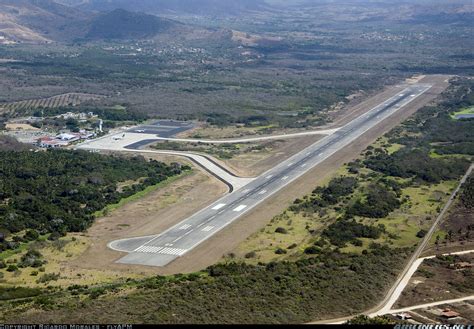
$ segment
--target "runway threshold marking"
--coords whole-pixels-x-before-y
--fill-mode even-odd
[[[147,253],[158,253],[163,247],[146,246],[142,246],[136,250],[136,252]]]
[[[144,245],[140,247],[135,250],[137,252],[152,253],[156,253],[180,256],[188,251],[188,249],[184,249],[174,248],[170,247],[174,244],[167,243],[166,245],[161,247],[155,246],[150,246]],[[243,210],[249,206],[242,204],[233,209],[234,212],[239,212]],[[174,242],[175,242],[189,234],[195,230],[190,229],[182,236],[176,238]],[[180,230],[186,230],[193,227],[192,225],[186,224],[181,226]],[[217,210],[223,208],[227,204],[217,204],[213,209]],[[216,227],[210,225],[203,228],[202,231],[209,231]],[[392,110],[405,106],[400,104],[395,104]],[[381,117],[382,113],[378,114],[379,111],[375,111],[376,117]],[[322,152],[317,155],[322,157],[326,152]],[[285,180],[290,177],[286,176],[280,179]],[[272,177],[275,175],[268,175],[267,179]],[[265,190],[263,190],[258,193],[263,194]],[[218,213],[222,213],[226,210],[222,210],[222,211]],[[401,97],[405,95],[403,94],[398,96]],[[290,167],[294,162],[289,164]],[[346,135],[350,132],[348,132],[343,135]],[[351,131],[355,129],[354,127]],[[336,140],[337,142],[340,138]],[[301,165],[305,166],[306,164]],[[198,226],[201,227],[201,224]],[[363,115],[366,116],[367,114]],[[244,191],[247,192],[247,190]]]
[[[172,248],[165,248],[157,252],[161,254],[176,255],[181,256],[183,254],[187,251],[186,249]]]
[[[232,211],[239,212],[246,208],[248,206],[246,205],[240,205],[234,209],[232,209],[234,210]]]

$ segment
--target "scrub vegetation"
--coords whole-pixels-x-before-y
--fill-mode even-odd
[[[365,150],[360,158],[348,164],[324,186],[316,188],[312,194],[296,200],[284,213],[276,217],[263,229],[251,237],[238,248],[236,254],[238,258],[252,263],[287,260],[293,260],[319,253],[326,249],[363,253],[373,244],[381,244],[393,248],[414,246],[424,236],[455,186],[472,161],[470,146],[466,149],[459,149],[456,154],[442,155],[445,149],[461,143],[471,145],[474,138],[474,120],[454,120],[449,114],[474,103],[472,91],[473,81],[468,79],[456,80],[445,93],[442,101],[432,106],[425,107]],[[285,234],[277,234],[276,229],[284,230]],[[473,184],[470,179],[466,184]]]
[[[105,322],[112,321],[158,323],[299,323],[317,319],[336,317],[366,310],[380,299],[393,281],[422,235],[420,229],[429,227],[450,191],[469,164],[470,156],[465,154],[447,155],[437,158],[429,157],[426,166],[449,166],[440,177],[427,175],[425,168],[413,169],[408,176],[403,172],[392,176],[377,167],[369,170],[367,163],[380,154],[391,154],[387,150],[392,148],[391,142],[400,144],[388,159],[395,159],[408,149],[419,149],[425,154],[430,154],[432,143],[437,143],[437,137],[429,130],[425,132],[422,125],[412,125],[413,121],[435,126],[436,121],[451,120],[442,124],[451,136],[455,136],[458,122],[450,118],[449,113],[458,109],[461,102],[470,102],[472,81],[458,79],[444,95],[444,101],[432,107],[426,107],[366,150],[361,159],[348,164],[341,175],[332,179],[326,186],[316,188],[312,194],[301,200],[296,200],[293,206],[271,223],[273,236],[289,238],[297,243],[273,247],[274,259],[258,259],[260,250],[245,250],[248,257],[230,258],[201,272],[181,275],[151,277],[146,279],[133,279],[95,286],[72,286],[66,290],[56,287],[21,292],[32,296],[20,300],[12,298],[2,304],[2,320],[27,322],[38,321],[47,322],[82,321]],[[310,224],[302,230],[297,229],[295,218],[303,219]],[[357,202],[362,209],[367,209],[362,216],[352,208]],[[366,201],[376,198],[382,206],[367,205]],[[410,130],[419,135],[418,139],[410,139]],[[304,235],[303,244],[293,232]],[[450,166],[452,159],[456,159],[457,165]]]
[[[308,259],[295,262],[282,262],[257,265],[238,263],[218,264],[198,273],[164,277],[160,276],[97,287],[73,286],[66,290],[55,289],[29,290],[21,293],[36,296],[4,303],[1,320],[26,322],[31,321],[45,321],[49,323],[72,322],[90,322],[177,323],[298,323],[332,315],[340,315],[363,310],[379,298],[395,277],[409,251],[375,247],[366,254],[359,256],[330,252]],[[39,312],[20,315],[13,310],[36,308]],[[358,296],[358,300],[347,298],[347,294]],[[10,292],[12,300],[20,291]]]

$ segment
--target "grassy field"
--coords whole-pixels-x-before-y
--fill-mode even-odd
[[[281,260],[292,260],[304,257],[304,250],[313,244],[319,237],[324,228],[335,221],[340,216],[334,208],[329,207],[326,211],[310,215],[303,213],[295,213],[288,210],[272,219],[266,227],[250,237],[235,250],[235,256],[249,263],[267,262]],[[408,202],[385,218],[377,219],[356,217],[356,221],[369,225],[384,224],[387,232],[377,239],[360,238],[364,245],[356,246],[350,244],[339,250],[346,253],[359,253],[368,248],[370,243],[374,242],[384,244],[394,248],[412,247],[420,240],[416,235],[420,230],[429,228],[452,191],[456,186],[458,182],[453,180],[427,186],[411,187],[403,188],[401,199],[407,198]],[[334,177],[351,176],[346,167],[342,167]],[[275,253],[279,248],[286,249],[286,253],[282,254]],[[277,228],[285,228],[285,234],[275,232]],[[371,170],[365,169],[362,174],[370,176]],[[351,198],[355,199],[361,195],[356,191]]]
[[[130,196],[126,198],[122,198],[118,203],[108,205],[103,209],[94,213],[94,217],[98,218],[102,217],[117,209],[130,202],[138,200],[150,193],[156,190],[172,183],[183,177],[191,174],[191,171],[186,171],[181,174],[177,176],[174,176],[163,181],[155,185],[146,187],[145,189]]]
[[[203,124],[190,131],[182,132],[179,137],[193,138],[198,139],[218,139],[235,138],[251,136],[256,136],[260,135],[269,134],[276,129],[280,132],[279,126],[273,125],[269,125],[253,127],[245,127],[241,125],[230,125],[219,127],[207,124]]]
[[[30,247],[40,251],[47,263],[38,268],[26,267],[28,268],[20,268],[13,272],[4,271],[0,283],[5,287],[11,287],[18,286],[34,288],[35,287],[46,287],[52,285],[56,287],[67,287],[75,284],[86,285],[93,285],[113,282],[118,280],[124,275],[117,272],[107,270],[87,269],[68,266],[65,264],[71,261],[78,257],[87,249],[91,246],[91,242],[87,235],[74,233],[71,233],[66,236],[55,241],[51,241],[45,240],[41,242],[32,242],[24,245],[13,255],[3,255],[7,264],[11,261],[18,260]],[[131,274],[129,272],[126,276],[132,278],[139,278],[144,276],[139,274]]]
[[[456,116],[456,115],[463,114],[474,114],[474,106],[472,107],[470,107],[462,109],[459,111],[452,113],[451,116],[454,120]]]

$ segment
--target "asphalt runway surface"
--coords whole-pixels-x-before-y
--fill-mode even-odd
[[[341,128],[336,132],[315,143],[276,166],[241,188],[223,197],[214,203],[160,234],[114,241],[109,244],[109,248],[130,253],[117,261],[119,263],[155,266],[165,266],[174,260],[188,252],[218,232],[250,210],[335,153],[387,118],[431,88],[431,85],[423,84],[414,84],[360,116]]]
[[[160,137],[167,138],[172,137],[180,133],[194,128],[194,124],[190,122],[179,121],[171,120],[159,120],[150,124],[138,126],[131,129],[126,132],[131,133],[138,133],[155,134]]]

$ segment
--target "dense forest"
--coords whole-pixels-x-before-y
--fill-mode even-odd
[[[130,157],[107,156],[81,151],[52,150],[47,152],[11,151],[2,152],[0,158],[0,174],[2,178],[0,182],[0,228],[9,232],[17,232],[28,228],[36,230],[41,233],[52,233],[61,234],[72,231],[82,231],[90,225],[94,218],[93,214],[107,205],[112,204],[143,189],[148,186],[157,184],[171,176],[179,174],[189,167],[182,167],[178,164],[168,165],[153,160],[149,161],[140,156]],[[132,182],[124,187],[118,188],[119,182]]]

